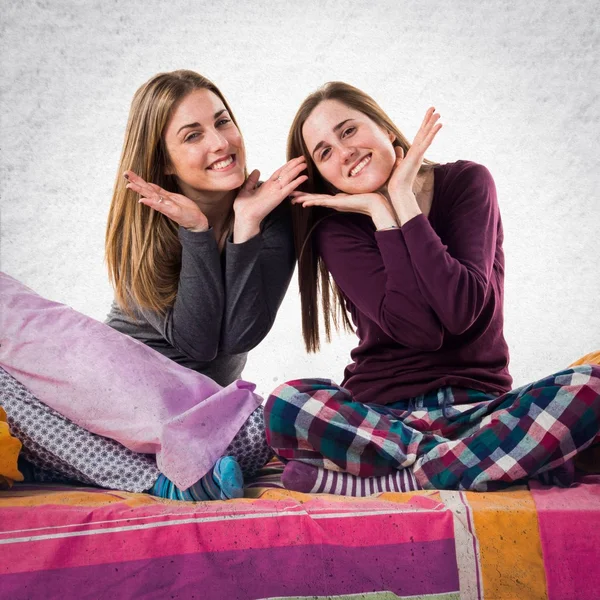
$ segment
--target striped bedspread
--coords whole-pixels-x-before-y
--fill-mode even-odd
[[[160,500],[147,495],[62,486],[15,485],[12,490],[0,492],[0,597],[13,600],[45,598],[138,599],[194,598],[204,600],[279,598],[430,599],[589,600],[600,598],[600,476],[587,475],[572,489],[524,487],[496,493],[446,492],[385,493],[364,500],[295,493],[257,483],[247,490],[247,498],[228,502],[186,503]]]

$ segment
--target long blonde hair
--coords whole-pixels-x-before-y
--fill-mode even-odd
[[[127,188],[123,173],[130,169],[145,180],[172,192],[179,192],[175,176],[165,174],[170,163],[164,140],[164,130],[176,105],[194,90],[207,89],[219,97],[236,125],[236,120],[222,93],[211,81],[196,72],[185,70],[157,74],[137,90],[132,101],[109,213],[105,241],[105,251],[110,280],[114,288],[117,303],[130,314],[134,305],[162,313],[175,302],[181,265],[181,245],[178,238],[178,225],[162,214],[138,202],[138,194]]]
[[[332,279],[319,253],[312,233],[320,221],[335,212],[331,209],[319,207],[302,207],[296,204],[292,210],[295,246],[298,260],[298,280],[301,299],[303,339],[308,352],[317,352],[320,347],[319,320],[319,296],[321,300],[326,337],[330,342],[332,324],[335,329],[352,330],[344,296]],[[350,108],[361,112],[386,131],[394,134],[393,146],[399,146],[407,153],[410,148],[409,142],[375,100],[358,88],[343,82],[334,81],[327,83],[306,98],[298,110],[289,131],[287,143],[287,160],[303,155],[306,159],[308,180],[302,185],[302,189],[308,193],[327,194],[335,193],[331,186],[320,174],[304,141],[302,129],[309,116],[320,103],[326,100],[336,100]],[[422,170],[435,163],[425,160]]]

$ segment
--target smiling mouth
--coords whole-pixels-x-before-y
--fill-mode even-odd
[[[219,171],[224,171],[230,168],[235,165],[236,160],[235,155],[232,154],[227,157],[223,159],[216,161],[207,167],[208,170]]]
[[[370,162],[373,154],[368,154],[357,164],[349,171],[349,177],[354,177],[358,175]]]

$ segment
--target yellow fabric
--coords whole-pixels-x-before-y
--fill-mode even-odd
[[[13,481],[23,481],[23,476],[18,469],[17,464],[18,455],[21,448],[21,442],[10,434],[6,413],[2,407],[0,407],[0,489],[6,489],[12,486]]]
[[[587,354],[578,360],[569,365],[570,367],[575,366],[586,364],[600,364],[600,351],[596,351]]]
[[[542,550],[535,504],[530,491],[513,488],[509,491],[486,493],[468,492],[464,494],[472,510],[479,549],[483,589],[487,598],[488,594],[496,600],[514,600],[518,598],[526,598],[530,600],[547,600],[548,596]]]

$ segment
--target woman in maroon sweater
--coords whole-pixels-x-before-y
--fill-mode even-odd
[[[295,196],[295,228],[305,343],[309,351],[319,350],[319,294],[328,337],[331,323],[354,324],[359,341],[340,387],[324,379],[293,380],[275,389],[265,408],[268,441],[287,464],[282,478],[286,487],[300,491],[364,495],[378,491],[423,488],[489,490],[532,477],[565,486],[573,481],[573,457],[594,442],[600,430],[600,367],[589,365],[571,368],[511,392],[508,348],[503,335],[503,297],[504,275],[503,232],[493,179],[486,167],[467,161],[438,165],[424,161],[424,154],[441,127],[433,107],[428,110],[412,146],[372,98],[352,86],[334,81],[306,98],[293,121],[288,142],[288,159],[305,156],[309,180]]]

